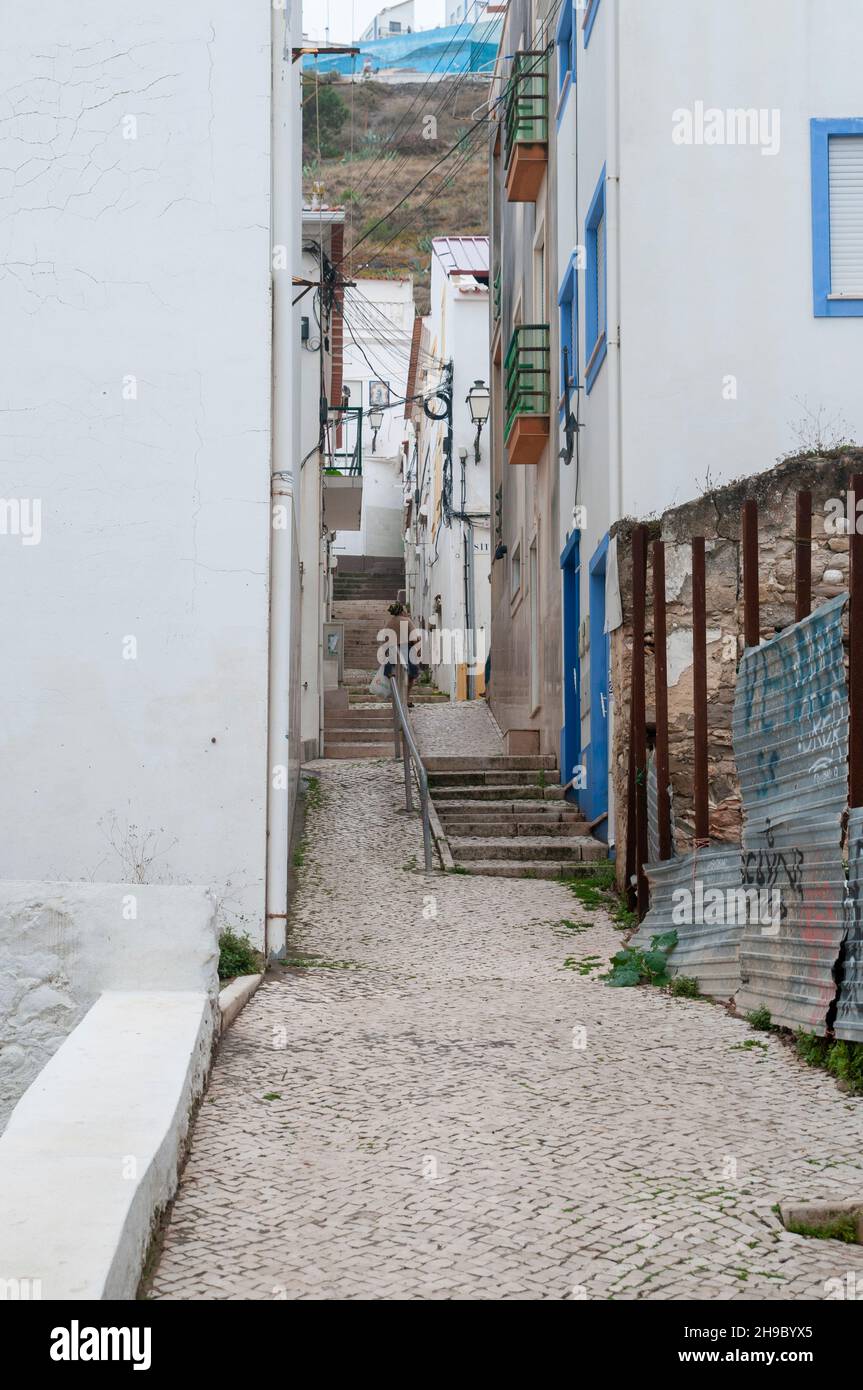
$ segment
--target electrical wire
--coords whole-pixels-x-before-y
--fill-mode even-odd
[[[478,131],[482,128],[486,128],[493,112],[508,96],[506,86],[503,91],[489,106],[487,111],[463,133],[461,137],[451,146],[426,170],[409,190],[360,237],[350,249],[350,255],[400,208],[405,204],[412,195],[438,168],[459,151],[466,142],[476,140]],[[533,64],[525,69],[523,75],[528,76],[539,68],[549,46],[545,46]],[[554,5],[540,27],[540,33],[550,22],[564,0],[556,0]],[[385,242],[384,246],[388,245],[401,234],[402,228]],[[412,216],[416,215],[430,200],[429,198]],[[436,191],[438,192],[445,184],[445,179]],[[459,173],[464,166],[464,161],[459,167]]]
[[[454,61],[481,21],[485,6],[485,0],[475,0],[467,7],[464,19],[459,23],[458,30],[465,23],[472,8],[477,7],[477,15],[467,33],[460,39],[458,53],[453,54]],[[386,168],[378,173],[367,190],[367,196],[371,196],[380,186],[380,181],[385,173],[394,178],[410,159],[409,153],[396,160],[392,169]],[[433,69],[394,131],[386,142],[392,147],[397,132],[405,122],[428,85],[435,70]],[[462,69],[459,73],[452,94],[446,90],[434,112],[430,113],[433,117],[437,116],[450,95],[454,96],[464,79],[466,70]],[[447,75],[448,68],[438,76],[438,82]],[[456,38],[458,31],[450,43]]]
[[[467,21],[469,10],[466,10],[465,17],[460,22],[435,64],[417,91],[412,102],[390,134],[385,143],[385,150],[393,148],[396,137],[422,97],[437,72],[440,65],[458,36],[459,31]],[[388,155],[383,150],[370,165],[367,176],[371,175],[380,161],[388,162]],[[383,170],[378,170],[369,191],[378,186]],[[475,20],[467,36],[459,42],[459,51],[477,23]],[[449,71],[449,65],[438,74],[438,81]],[[480,4],[482,0],[474,0],[474,4]],[[457,56],[454,52],[453,59]]]

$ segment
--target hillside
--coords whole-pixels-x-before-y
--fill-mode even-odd
[[[487,232],[487,147],[484,132],[480,132],[466,164],[450,176],[461,157],[457,154],[432,173],[403,207],[389,217],[390,210],[482,114],[488,88],[484,82],[448,78],[421,88],[418,84],[355,83],[321,78],[316,90],[314,76],[304,76],[304,196],[308,201],[316,190],[329,205],[345,204],[347,216],[346,246],[350,247],[381,218],[386,219],[358,249],[353,271],[357,276],[414,275],[417,311],[428,312],[429,255],[432,236],[444,234],[482,234]],[[420,207],[446,176],[447,183],[426,207]],[[316,155],[320,138],[321,159]]]

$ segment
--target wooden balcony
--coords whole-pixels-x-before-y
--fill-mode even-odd
[[[545,52],[528,51],[515,54],[507,88],[504,123],[505,135],[505,183],[508,199],[517,202],[535,202],[547,170],[549,125],[548,58]]]
[[[515,328],[505,360],[506,412],[504,439],[510,464],[534,464],[539,461],[550,437],[550,331],[548,325],[520,325]]]

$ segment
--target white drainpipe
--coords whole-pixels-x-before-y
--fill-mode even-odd
[[[609,18],[612,27],[606,84],[608,153],[606,163],[606,229],[608,262],[606,276],[609,387],[609,513],[612,524],[622,516],[622,430],[620,332],[620,254],[619,231],[620,186],[619,93],[620,64],[619,59],[620,33],[619,0],[610,7]]]
[[[266,871],[266,952],[269,959],[284,953],[287,927],[289,842],[296,768],[290,742],[293,689],[291,651],[301,634],[293,632],[292,594],[297,528],[295,517],[294,471],[298,463],[299,436],[296,424],[294,362],[297,349],[299,308],[292,307],[292,274],[298,266],[301,193],[298,148],[299,85],[296,66],[292,64],[291,10],[272,7],[272,134],[271,243],[286,248],[286,267],[272,272],[272,435],[271,454],[270,585],[267,840]],[[282,524],[273,526],[274,514]]]

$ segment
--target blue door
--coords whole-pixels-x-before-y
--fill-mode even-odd
[[[592,821],[608,813],[608,723],[610,640],[605,630],[606,616],[606,601],[605,592],[608,539],[607,533],[590,560],[589,571],[590,681],[590,756],[588,762],[586,810],[587,818]],[[608,828],[607,819],[595,827],[594,835],[607,841]]]
[[[561,751],[560,755],[561,783],[565,785],[575,778],[578,786],[567,795],[582,804],[585,791],[577,789],[581,781],[577,774],[581,763],[581,718],[580,677],[578,643],[580,619],[579,583],[580,579],[580,532],[576,530],[568,539],[560,558],[562,575],[563,619],[563,725],[561,732]]]

